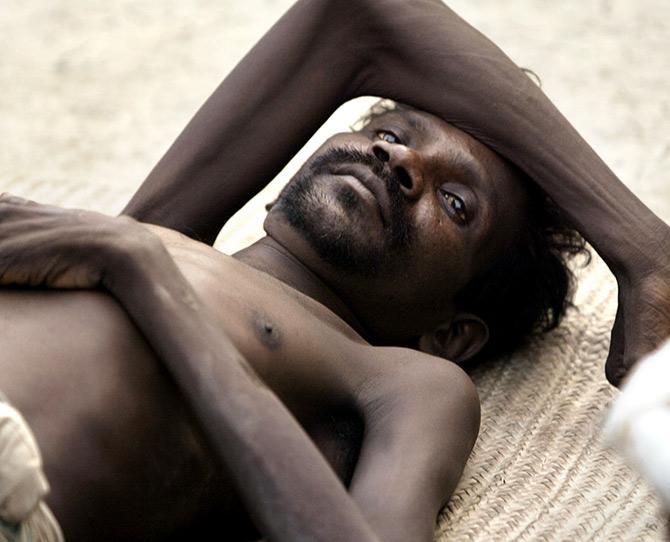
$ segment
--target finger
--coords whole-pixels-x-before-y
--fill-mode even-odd
[[[611,333],[611,338],[608,356],[605,367],[605,372],[607,380],[613,385],[618,387],[625,374],[626,370],[624,366],[624,352],[625,346],[624,327],[624,317],[621,303],[620,302],[616,315],[613,327]]]

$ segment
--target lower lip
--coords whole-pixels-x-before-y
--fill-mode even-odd
[[[349,175],[339,175],[339,177],[349,184],[355,190],[364,198],[376,204],[376,199],[373,193],[360,181],[356,177]]]
[[[353,176],[349,175],[337,175],[337,177],[341,179],[354,189],[355,192],[367,203],[376,210],[382,222],[384,222],[379,203],[376,197],[360,180]]]

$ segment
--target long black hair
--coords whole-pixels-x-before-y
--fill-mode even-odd
[[[455,301],[459,309],[475,314],[484,320],[489,328],[489,342],[478,355],[477,359],[494,357],[509,353],[521,345],[530,335],[549,331],[557,327],[571,303],[575,279],[567,261],[578,255],[583,255],[586,265],[590,260],[590,254],[586,248],[584,239],[568,222],[556,204],[534,183],[526,179],[526,187],[528,195],[527,216],[511,248],[500,255],[490,268],[471,281],[457,296]]]
[[[524,184],[527,194],[527,216],[518,235],[509,250],[504,251],[490,267],[472,280],[457,295],[455,301],[459,310],[473,313],[485,321],[489,329],[489,341],[479,354],[469,363],[506,354],[517,348],[531,335],[549,331],[557,327],[571,303],[575,279],[567,261],[582,254],[586,265],[590,260],[590,254],[582,237],[568,222],[559,208],[527,175],[514,165],[510,164],[517,176]],[[409,107],[389,100],[381,100],[372,106],[368,112],[355,124],[354,129],[360,129],[377,117],[395,110],[409,109]]]

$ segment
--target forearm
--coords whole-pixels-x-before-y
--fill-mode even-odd
[[[434,0],[359,0],[349,3],[324,0],[300,0],[250,52],[208,100],[153,171],[125,210],[141,220],[159,223],[212,243],[221,226],[247,199],[264,186],[337,106],[351,97],[368,94],[388,97],[430,111],[480,139],[525,170],[556,202],[619,276],[641,272],[658,262],[659,247],[670,253],[669,228],[623,185],[539,89],[501,50],[442,4]]]
[[[313,444],[284,406],[256,375],[234,346],[207,315],[207,309],[199,300],[165,250],[133,252],[131,257],[125,255],[106,271],[104,283],[121,303],[172,376],[197,418],[214,452],[226,464],[247,507],[262,533],[273,540],[375,540],[374,536],[337,478]]]
[[[211,244],[226,220],[261,188],[269,182],[338,105],[352,95],[360,65],[360,56],[354,36],[361,33],[357,27],[358,19],[350,16],[348,2],[316,0],[301,0],[283,16],[227,77],[197,113],[145,181],[123,212],[141,220],[170,227]]]
[[[635,272],[658,261],[660,245],[670,250],[669,228],[625,187],[539,89],[500,49],[446,7],[435,8],[434,2],[416,2],[411,20],[396,9],[398,0],[379,0],[374,9],[385,16],[367,18],[378,26],[370,35],[385,36],[374,47],[371,57],[378,60],[367,70],[362,87],[364,93],[383,95],[434,113],[474,136],[519,166],[550,195],[618,275]],[[422,28],[422,33],[411,32],[411,28]]]

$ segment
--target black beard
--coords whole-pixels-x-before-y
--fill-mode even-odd
[[[293,228],[301,232],[312,247],[323,260],[338,270],[359,276],[374,277],[403,263],[403,251],[411,245],[416,233],[406,211],[406,201],[402,194],[400,181],[388,167],[373,155],[346,148],[332,148],[305,164],[282,191],[273,210],[283,213]],[[385,228],[384,242],[372,244],[355,234],[353,222],[342,223],[325,217],[320,199],[314,195],[319,189],[319,184],[313,181],[318,175],[331,173],[333,166],[341,164],[360,164],[368,167],[383,181],[389,194],[390,210],[390,222]],[[344,211],[350,213],[356,211],[360,205],[359,197],[348,185],[338,187],[334,195]]]

